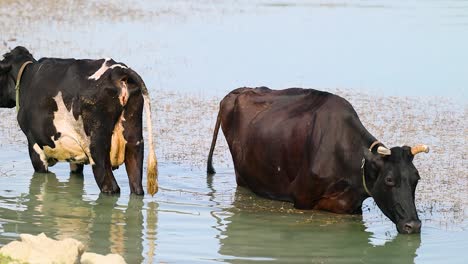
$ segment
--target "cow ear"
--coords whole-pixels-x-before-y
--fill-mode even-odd
[[[365,160],[371,164],[374,169],[378,169],[383,167],[384,163],[383,158],[380,154],[375,154],[373,153],[368,149],[364,147],[363,146],[363,151]]]
[[[10,71],[12,67],[11,64],[2,62],[0,62],[0,74],[6,73]]]

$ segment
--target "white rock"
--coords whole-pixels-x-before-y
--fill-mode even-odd
[[[121,256],[117,254],[99,255],[100,254],[90,253],[87,252],[82,255],[81,260],[81,264],[99,264],[103,263],[122,264],[126,264],[126,263],[122,256]]]
[[[36,236],[25,234],[20,235],[21,242],[17,241],[11,242],[0,249],[0,253],[6,256],[9,256],[14,259],[33,264],[58,263],[71,264],[78,263],[80,257],[84,250],[84,245],[80,242],[74,239],[69,238],[59,241],[53,239],[47,238],[45,234],[41,233],[40,235]]]

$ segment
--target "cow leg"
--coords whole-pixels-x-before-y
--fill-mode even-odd
[[[316,193],[324,193],[324,186],[321,182],[315,179],[319,178],[317,174],[309,171],[307,165],[303,165],[298,171],[298,175],[295,179],[291,184],[288,191],[291,195],[294,203],[294,208],[308,210],[313,209],[316,204],[321,197]]]
[[[317,204],[314,209],[330,211],[331,212],[343,214],[362,214],[362,203],[359,199],[360,197],[351,191],[347,190],[340,193],[337,193],[333,195],[330,195],[319,200]]]
[[[35,172],[40,173],[47,173],[48,171],[48,164],[43,151],[37,144],[33,144],[29,143],[28,146],[30,158]]]
[[[94,163],[92,166],[93,173],[96,181],[102,193],[111,194],[120,193],[120,189],[116,181],[112,172],[112,168],[110,160],[110,145],[111,133],[106,133],[101,130],[93,135],[91,138],[90,152]]]
[[[248,187],[246,183],[241,176],[237,170],[235,168],[236,182],[238,186],[240,186],[244,187]]]
[[[123,122],[124,130],[124,137],[127,142],[125,149],[125,165],[128,176],[131,193],[139,195],[143,195],[144,193],[142,185],[143,161],[144,153],[144,148],[142,128],[142,117],[143,97],[141,95],[130,97],[125,110],[124,115],[125,121]]]
[[[74,174],[82,174],[83,172],[84,165],[83,164],[79,164],[71,163],[69,164],[70,166],[70,172]]]
[[[129,184],[131,192],[138,195],[144,195],[142,184],[143,147],[142,140],[140,144],[131,144],[127,143],[125,153],[125,165],[129,180]]]

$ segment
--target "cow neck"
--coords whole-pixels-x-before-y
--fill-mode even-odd
[[[365,157],[363,157],[362,160],[361,164],[361,168],[362,180],[363,186],[367,194],[371,197],[373,197],[367,186],[366,182],[365,173]],[[369,150],[370,151],[372,152],[372,150],[376,145],[381,144],[381,142],[377,140],[370,145]]]
[[[31,61],[27,61],[23,63],[19,70],[17,75],[15,88],[16,98],[16,111],[19,112],[20,105],[19,101],[20,83],[22,75],[25,69],[28,65],[34,63]]]

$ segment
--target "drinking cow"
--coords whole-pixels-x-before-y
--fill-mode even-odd
[[[221,102],[208,160],[207,169],[208,173],[214,173],[212,157],[220,124],[233,158],[237,184],[248,188],[258,195],[268,198],[293,202],[296,208],[325,210],[337,213],[356,214],[362,213],[362,202],[369,196],[373,197],[378,206],[387,217],[396,224],[397,230],[401,233],[419,233],[421,225],[415,206],[415,189],[419,179],[418,171],[412,163],[414,156],[421,152],[428,152],[428,146],[422,145],[387,148],[366,130],[352,106],[348,101],[334,94],[310,89],[301,89],[271,90],[265,87],[259,88],[239,88],[229,93]]]

